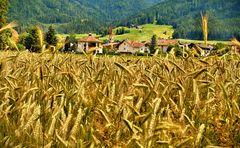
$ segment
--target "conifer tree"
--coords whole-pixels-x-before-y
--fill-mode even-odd
[[[0,28],[2,28],[5,24],[6,26],[7,18],[8,8],[9,4],[8,0],[0,0]],[[6,49],[8,42],[8,38],[9,38],[11,34],[10,32],[6,30],[7,31],[4,31],[0,32],[0,50]]]
[[[34,27],[32,28],[27,31],[28,35],[25,39],[24,45],[29,51],[34,52],[40,52],[41,48],[42,48],[40,35],[37,27]]]
[[[157,45],[157,35],[153,35],[151,39],[150,47],[150,51],[151,53],[155,53],[155,52]]]
[[[1,0],[0,3],[0,28],[4,27],[2,26],[6,24],[7,20],[7,16],[6,16],[8,12],[8,8],[9,4],[8,0]]]
[[[56,46],[57,44],[57,39],[56,32],[52,25],[48,28],[48,32],[46,34],[45,39],[49,46],[50,45]]]

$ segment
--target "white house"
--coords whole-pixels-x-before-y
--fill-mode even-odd
[[[82,53],[83,52],[90,52],[95,51],[93,52],[98,53],[102,54],[103,53],[102,42],[103,41],[101,41],[97,38],[92,36],[92,34],[91,35],[90,33],[88,37],[82,38],[78,40],[77,51],[78,52]]]
[[[118,50],[115,52],[120,53],[129,53],[133,54],[138,53],[150,53],[150,51],[148,47],[143,43],[136,41],[134,41],[126,40],[122,42],[119,46]]]

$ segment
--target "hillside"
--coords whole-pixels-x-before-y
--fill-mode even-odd
[[[121,35],[116,35],[117,30],[121,30],[123,27],[118,27],[114,29],[113,30],[113,40],[117,41],[121,41],[126,39],[140,41],[149,41],[154,34],[161,38],[167,38],[165,39],[172,38],[172,37],[174,30],[172,26],[164,25],[144,24],[146,25],[141,25],[142,29],[124,27],[124,30],[127,32]],[[94,34],[94,36],[98,36],[102,41],[110,39],[108,35],[102,37],[99,35]],[[88,36],[88,34],[77,34],[75,35],[77,39],[82,38]],[[65,39],[70,34],[58,34],[58,37],[61,39]]]
[[[121,29],[122,27],[115,28],[113,31],[115,35],[114,36],[114,40],[118,40],[121,41],[125,39],[133,40],[144,41],[149,41],[154,34],[161,38],[172,38],[173,33],[174,31],[172,27],[172,26],[163,25],[145,24],[146,25],[141,25],[142,28],[140,29],[134,28],[130,28],[124,27],[125,31],[129,31],[129,33],[127,33],[120,35],[116,35],[116,31]],[[108,39],[107,35],[106,37],[102,38],[102,40],[107,39]]]
[[[141,24],[152,23],[155,21],[159,24],[172,25],[175,29],[176,27],[174,37],[179,38],[202,39],[201,26],[201,17],[200,12],[206,12],[209,17],[209,39],[227,40],[234,36],[240,38],[240,5],[240,1],[234,0],[227,0],[229,1],[221,0],[169,0],[158,4],[152,7],[147,9],[136,15],[134,15],[119,23],[120,25]]]
[[[43,25],[51,24],[55,24],[59,31],[64,33],[73,32],[79,33],[83,32],[96,31],[100,31],[101,27],[106,25],[115,20],[120,20],[125,18],[136,13],[153,5],[161,0],[123,0],[119,1],[107,0],[48,0],[23,0],[9,0],[11,5],[8,16],[10,20],[17,20],[21,26],[20,30],[24,29],[27,26],[34,24],[45,24]]]

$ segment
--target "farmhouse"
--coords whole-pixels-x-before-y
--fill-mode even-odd
[[[95,37],[91,34],[89,34],[88,37],[82,38],[78,40],[77,51],[78,52],[87,52],[94,51],[96,53],[101,53],[99,54],[103,53],[102,46],[102,41],[101,41],[97,38]]]
[[[178,44],[178,40],[163,39],[159,39],[158,41],[157,39],[157,44],[159,48],[161,48],[164,53],[166,53],[169,46],[172,45]]]
[[[109,43],[103,44],[103,48],[114,51],[117,51],[118,49],[118,47],[120,43],[118,42],[111,42]]]
[[[228,47],[229,45],[233,52],[234,51],[236,53],[240,53],[240,46],[237,45],[230,42],[229,44],[228,42]]]
[[[118,50],[115,52],[120,53],[129,53],[133,54],[138,53],[150,53],[150,51],[148,47],[143,43],[136,41],[134,41],[126,40],[122,42],[119,46]]]

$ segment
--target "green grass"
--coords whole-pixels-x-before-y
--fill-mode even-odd
[[[178,39],[182,42],[186,42],[193,43],[204,43],[204,41],[202,40],[196,40],[182,39]],[[219,43],[228,44],[229,42],[230,41],[225,41],[215,40],[211,40],[206,42],[210,44],[215,44]]]
[[[149,41],[154,34],[155,34],[159,37],[164,38],[172,38],[172,36],[174,31],[172,27],[173,26],[161,25],[150,24],[146,24],[141,26],[143,27],[142,29],[130,28],[125,27],[125,30],[130,30],[130,33],[128,33],[121,35],[114,35],[114,40],[118,40],[121,41],[125,39],[141,41]],[[89,34],[76,34],[76,38],[82,38],[87,36]],[[58,34],[58,37],[61,38],[65,38],[70,34]],[[108,38],[108,34],[107,36],[100,38],[102,40],[107,40]],[[120,28],[115,28],[113,31],[115,34],[117,29],[121,28],[122,27],[118,27]],[[96,34],[92,34],[95,36],[96,36]],[[163,33],[166,32],[166,35]]]
[[[131,32],[121,35],[114,35],[114,40],[120,40],[120,41],[125,39],[141,41],[149,41],[154,34],[155,34],[159,37],[164,38],[172,38],[172,35],[174,31],[172,27],[173,26],[162,25],[148,24],[144,24],[146,25],[142,25],[142,29],[130,28],[126,28],[125,26],[125,30],[129,30]],[[116,28],[112,31],[115,33],[117,29],[120,29],[121,27],[117,28]],[[100,39],[104,39],[102,40],[108,39],[108,36],[107,36]],[[163,33],[166,32],[166,35]]]

